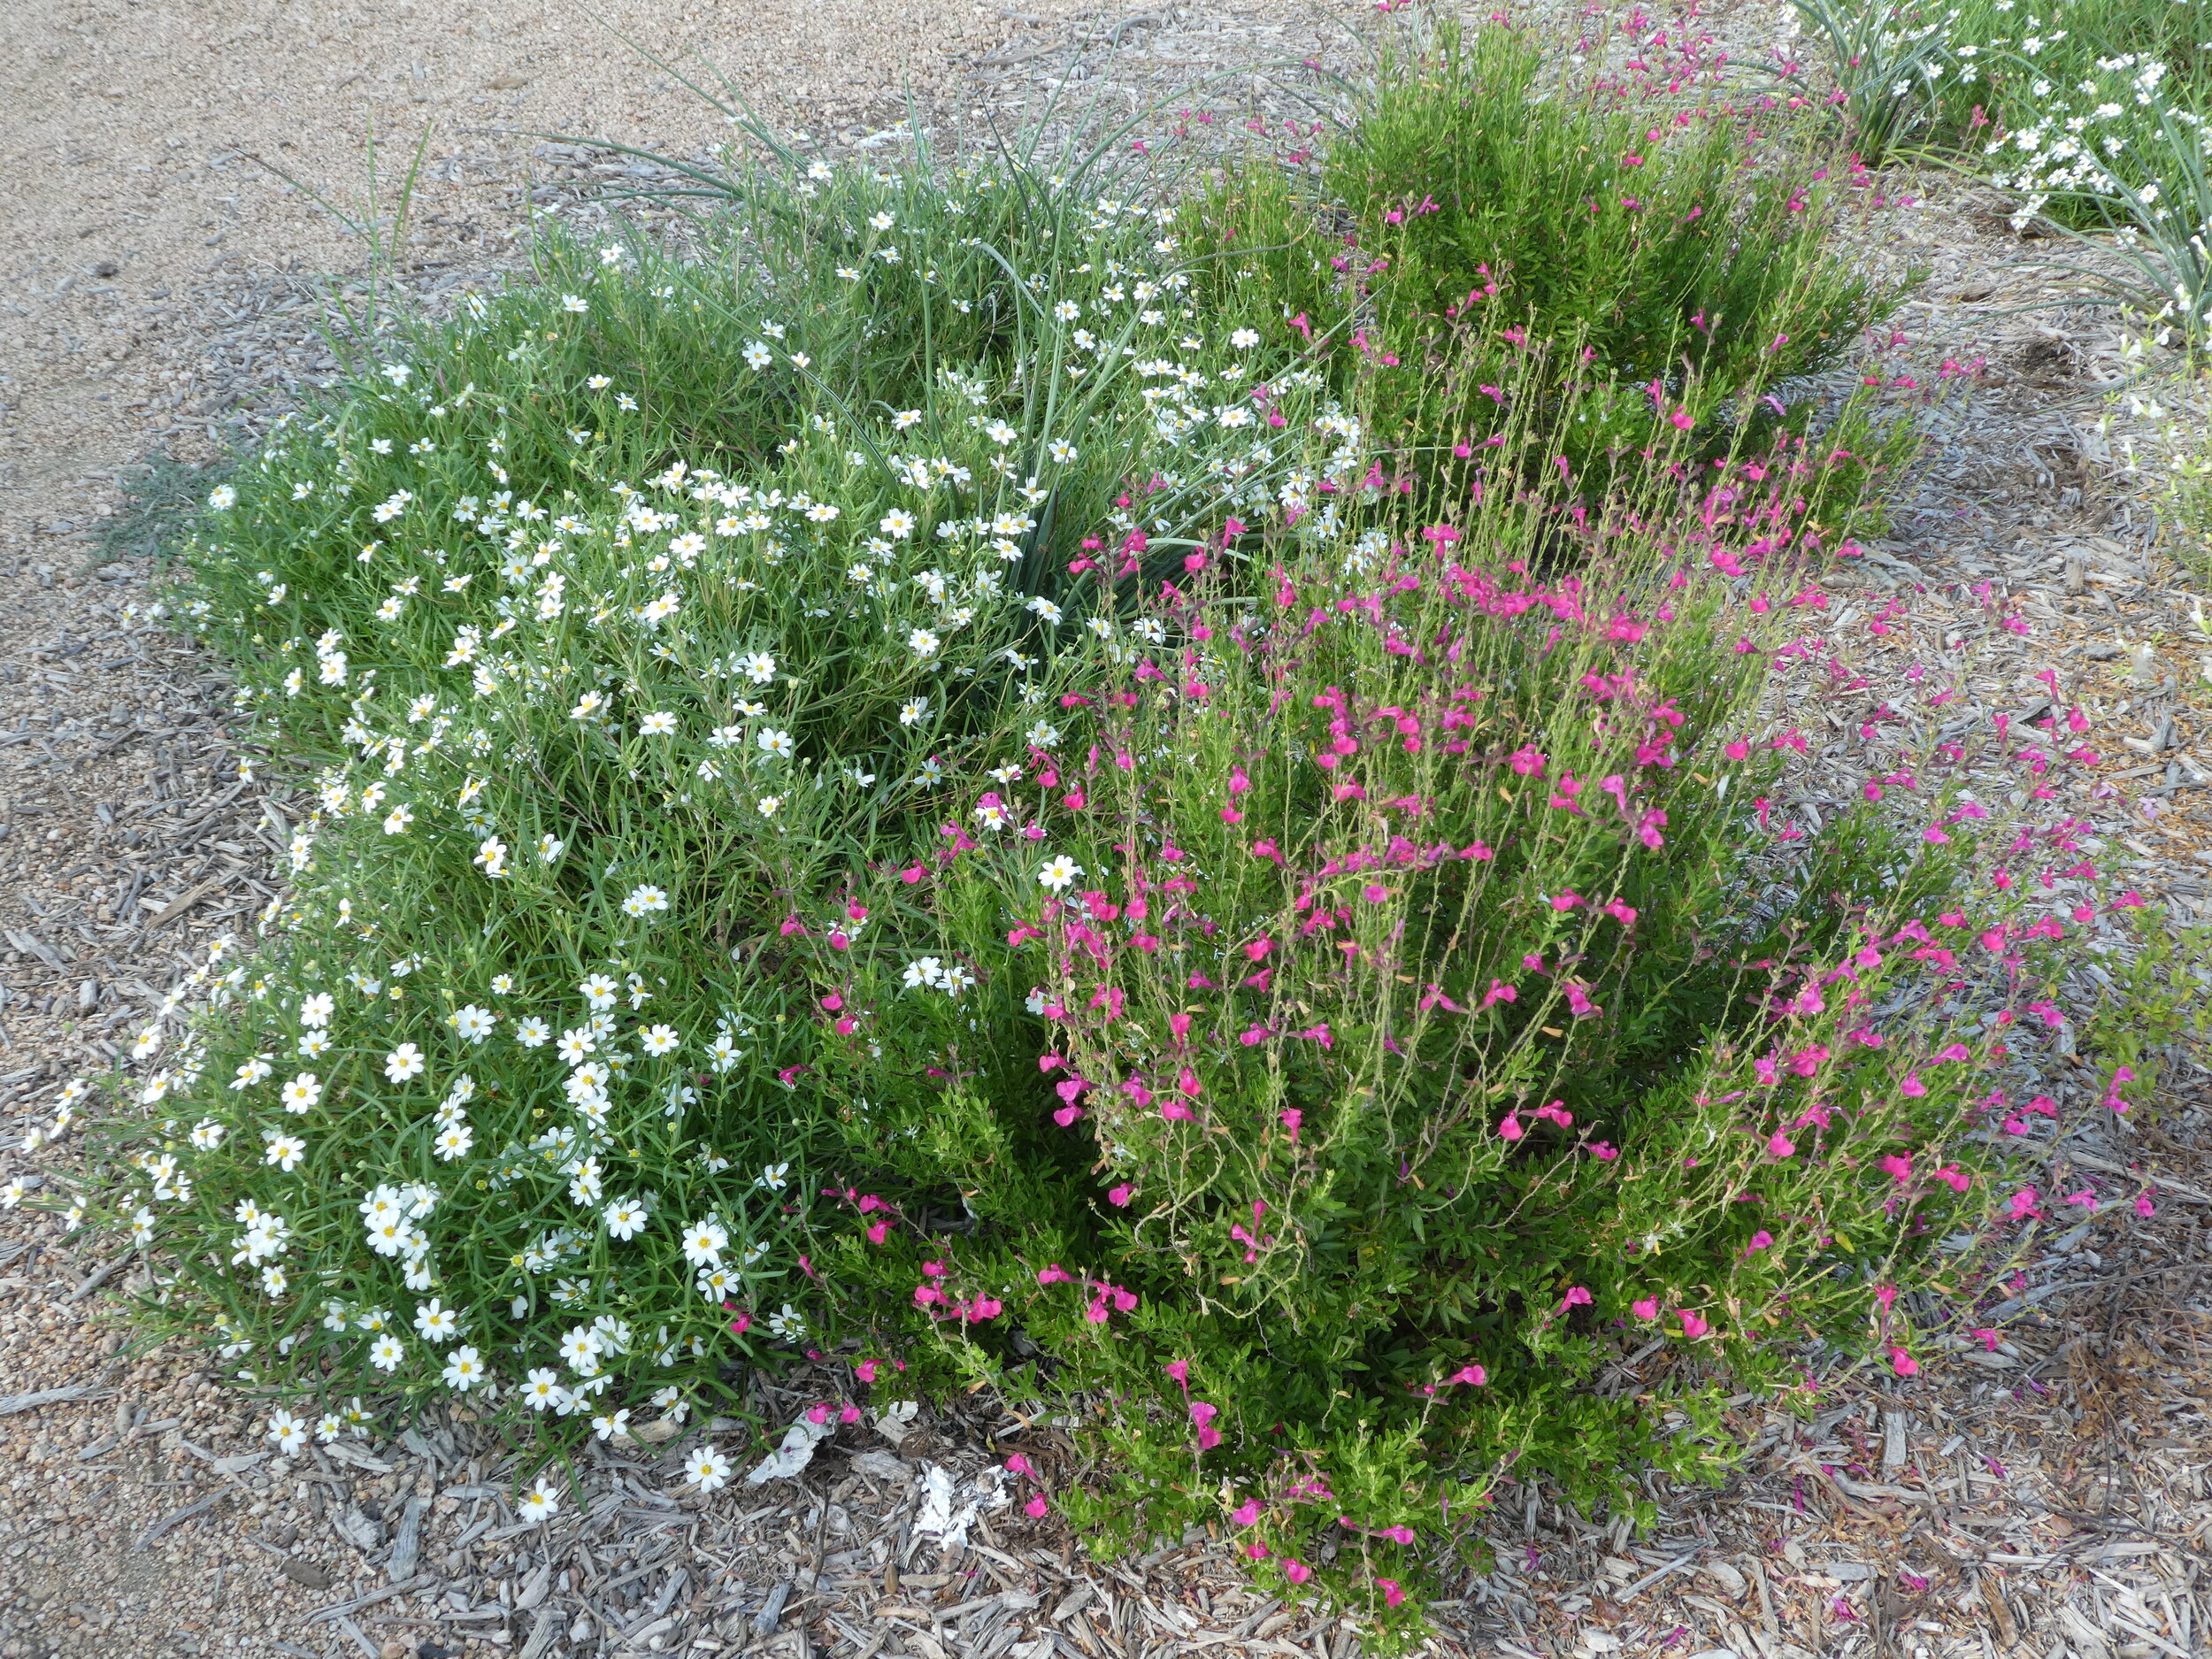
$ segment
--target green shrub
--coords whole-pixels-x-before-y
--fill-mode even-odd
[[[730,1351],[722,1302],[804,1300],[772,1170],[805,1166],[818,1114],[793,1081],[808,1044],[784,964],[794,912],[934,834],[933,801],[1001,733],[1033,726],[1057,657],[1093,633],[1066,568],[1079,532],[1138,491],[1158,557],[1238,510],[1257,518],[1291,449],[1240,393],[1265,367],[1243,342],[1199,340],[1142,220],[1095,209],[1078,260],[1011,271],[968,245],[972,204],[1010,180],[980,171],[934,202],[904,249],[947,316],[1022,315],[1011,341],[942,331],[973,357],[912,351],[899,381],[866,354],[874,284],[832,267],[766,288],[733,268],[547,243],[538,286],[486,302],[278,433],[220,491],[188,556],[186,616],[232,658],[239,695],[317,803],[291,844],[296,887],[264,956],[220,980],[229,1003],[139,1089],[103,1202],[178,1264],[163,1294],[173,1322],[214,1315],[245,1376],[265,1386],[342,1380],[416,1401],[439,1390],[454,1343],[392,1330],[402,1286],[460,1310],[488,1372],[567,1371],[579,1409],[615,1368],[564,1367],[559,1344],[600,1320],[626,1363],[712,1390]],[[866,180],[833,180],[803,211],[849,222],[904,209]],[[705,1297],[678,1235],[710,1217],[729,1237]],[[1311,376],[1272,376],[1279,419],[1311,425]],[[652,1218],[635,1246],[625,1200]]]
[[[1325,152],[1310,198],[1289,173],[1253,165],[1233,173],[1185,209],[1181,228],[1210,303],[1242,318],[1302,317],[1342,384],[1381,366],[1436,367],[1465,318],[1584,352],[1592,370],[1643,395],[1626,429],[1635,448],[1683,419],[1710,431],[1730,408],[1757,422],[1758,395],[1832,365],[1901,296],[1872,288],[1825,245],[1839,204],[1832,181],[1771,136],[1752,142],[1749,127],[1769,112],[1690,106],[1655,91],[1589,92],[1555,81],[1533,37],[1514,27],[1484,27],[1468,37],[1447,22],[1425,50],[1386,58],[1360,95],[1356,122]],[[1383,398],[1375,419],[1385,434],[1425,424],[1412,403]],[[1602,451],[1602,444],[1570,431],[1566,442],[1578,465]]]
[[[1386,1625],[1399,1594],[1505,1468],[1555,1473],[1578,1498],[1635,1503],[1627,1472],[1647,1459],[1685,1475],[1716,1466],[1641,1401],[1601,1398],[1591,1379],[1646,1333],[1724,1354],[1737,1378],[1783,1379],[1806,1339],[1883,1347],[1901,1372],[1913,1367],[1893,1295],[1930,1273],[1935,1240],[1979,1214],[1978,1127],[1994,1048],[1988,1003],[2032,994],[2016,942],[1998,921],[1999,985],[1958,972],[1974,933],[1945,898],[1966,875],[1962,803],[1905,832],[1851,814],[1816,838],[1769,819],[1776,742],[1755,757],[1740,733],[1767,670],[1716,567],[1758,561],[1816,467],[1788,457],[1676,494],[1654,486],[1571,524],[1590,548],[1564,578],[1531,575],[1530,553],[1581,504],[1565,485],[1445,526],[1407,520],[1371,490],[1370,534],[1278,539],[1259,603],[1240,578],[1159,596],[1153,651],[1070,694],[1057,744],[1009,750],[995,786],[949,816],[939,858],[864,891],[864,909],[922,908],[894,932],[810,956],[821,1002],[841,1022],[818,1062],[848,1138],[812,1256],[875,1360],[936,1333],[934,1377],[1105,1400],[1106,1489],[1070,1498],[1076,1517],[1118,1542],[1229,1517],[1251,1556],[1301,1584],[1313,1572]],[[1711,1397],[1670,1395],[1697,1421]]]
[[[1625,1459],[1694,1472],[1720,1455],[1589,1380],[1645,1331],[1771,1379],[1806,1337],[1909,1353],[1893,1294],[1924,1279],[1932,1241],[1978,1208],[1965,1141],[2000,1035],[1982,1017],[2037,983],[2001,916],[1974,956],[1939,896],[1969,874],[1968,803],[1931,807],[1919,841],[1852,815],[1809,834],[1770,806],[1778,747],[1748,742],[1801,561],[1837,544],[1864,470],[1848,447],[1732,417],[1655,424],[1642,388],[1491,306],[1434,340],[1434,376],[1325,373],[1282,316],[1216,307],[1153,211],[1016,169],[817,177],[794,160],[731,187],[741,216],[701,226],[713,261],[547,242],[537,284],[471,308],[286,425],[215,494],[188,554],[184,614],[234,664],[241,703],[314,803],[257,953],[200,970],[204,1013],[140,1039],[144,1073],[97,1123],[79,1213],[125,1232],[157,1262],[148,1328],[209,1340],[240,1382],[292,1401],[359,1393],[403,1413],[454,1394],[564,1443],[646,1409],[742,1411],[746,1368],[799,1362],[848,1409],[895,1385],[1086,1393],[1108,1461],[1094,1486],[1048,1494],[1108,1540],[1225,1517],[1256,1561],[1411,1629],[1421,1577],[1502,1468],[1555,1470],[1579,1495],[1626,1496]],[[1665,1398],[1702,1425],[1710,1394],[1685,1384]],[[1619,319],[1558,317],[1571,341]]]

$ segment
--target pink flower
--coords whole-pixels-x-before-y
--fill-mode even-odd
[[[1445,1379],[1447,1385],[1458,1384],[1479,1386],[1486,1384],[1486,1373],[1481,1365],[1471,1363]]]
[[[1386,1607],[1394,1609],[1401,1605],[1404,1599],[1404,1593],[1401,1585],[1394,1579],[1379,1578],[1374,1581],[1383,1593]]]
[[[1771,1247],[1773,1243],[1772,1235],[1767,1231],[1763,1229],[1755,1232],[1747,1246],[1746,1254],[1747,1257],[1751,1255]]]
[[[1286,1109],[1279,1114],[1279,1119],[1288,1132],[1289,1137],[1293,1143],[1296,1142],[1302,1122],[1302,1112],[1298,1109]]]
[[[1284,1558],[1284,1572],[1293,1584],[1302,1585],[1309,1581],[1312,1576],[1311,1569],[1294,1558]]]
[[[1240,1526],[1249,1526],[1256,1524],[1260,1518],[1262,1511],[1260,1502],[1255,1498],[1248,1499],[1245,1503],[1231,1512],[1230,1517],[1233,1523]]]
[[[1591,1294],[1586,1287],[1577,1286],[1570,1288],[1565,1294],[1560,1311],[1563,1313],[1573,1307],[1590,1304],[1593,1299]]]
[[[1073,1282],[1072,1277],[1056,1262],[1036,1273],[1036,1279],[1041,1287],[1057,1283]]]
[[[1049,1506],[1046,1496],[1041,1492],[1032,1495],[1025,1505],[1025,1512],[1033,1518],[1042,1518],[1048,1511]]]
[[[1523,1137],[1525,1131],[1513,1112],[1509,1111],[1498,1125],[1498,1132],[1502,1139],[1509,1142],[1515,1142]]]
[[[1008,1472],[1017,1475],[1033,1475],[1035,1471],[1025,1457],[1018,1452],[1008,1457],[1004,1466]]]
[[[1909,1378],[1916,1375],[1919,1369],[1916,1362],[1901,1348],[1892,1346],[1888,1351],[1893,1374],[1901,1378]]]
[[[1632,1311],[1638,1319],[1648,1322],[1656,1320],[1659,1316],[1659,1300],[1655,1297],[1647,1297],[1632,1302],[1631,1305]]]
[[[1183,1386],[1188,1388],[1188,1361],[1179,1359],[1169,1363],[1164,1368],[1167,1374]]]
[[[1767,1144],[1767,1152],[1778,1160],[1786,1159],[1793,1156],[1795,1150],[1794,1146],[1781,1131],[1778,1130],[1770,1139]]]
[[[1364,900],[1371,903],[1380,903],[1389,897],[1388,888],[1381,885],[1370,883],[1363,887],[1362,895]]]
[[[1131,1184],[1124,1182],[1109,1190],[1108,1196],[1109,1202],[1118,1207],[1126,1207],[1133,1195],[1133,1189]]]
[[[872,1358],[861,1362],[855,1367],[855,1375],[863,1382],[872,1384],[876,1379],[879,1368],[879,1362]]]
[[[1693,1340],[1701,1339],[1711,1330],[1709,1322],[1694,1311],[1686,1310],[1680,1312],[1684,1334]]]
[[[729,1328],[733,1333],[741,1334],[750,1328],[751,1319],[749,1312],[740,1311],[729,1321]]]

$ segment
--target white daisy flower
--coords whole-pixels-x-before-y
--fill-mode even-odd
[[[731,1472],[731,1466],[726,1456],[710,1444],[698,1448],[688,1456],[684,1465],[687,1479],[703,1494],[713,1493],[727,1484]]]
[[[456,1351],[442,1370],[442,1379],[457,1392],[466,1393],[488,1380],[488,1373],[477,1349],[472,1346],[464,1346]]]
[[[718,1222],[710,1219],[693,1225],[685,1232],[681,1247],[687,1261],[695,1266],[718,1264],[721,1253],[728,1245],[728,1233]]]

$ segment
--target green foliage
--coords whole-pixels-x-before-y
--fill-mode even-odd
[[[2205,337],[2208,274],[2200,236],[2212,206],[2206,174],[2208,94],[2212,92],[2212,21],[2201,0],[2146,4],[2135,0],[1973,0],[1939,7],[1910,0],[1875,6],[1797,0],[1797,10],[1816,45],[1816,66],[1835,82],[1832,99],[1864,165],[1884,165],[1912,151],[1968,157],[2019,197],[2015,227],[2038,221],[2120,254],[2136,273],[2119,290],[2195,346]],[[1785,74],[1801,81],[1803,66],[1789,64]]]
[[[1506,1469],[1552,1471],[1581,1499],[1632,1504],[1632,1463],[1713,1474],[1714,1384],[1624,1398],[1595,1385],[1606,1364],[1650,1336],[1772,1383],[1810,1338],[1910,1358],[1893,1293],[1923,1281],[1931,1242],[1979,1211],[1971,1131],[2004,1008],[2041,985],[2000,910],[1967,966],[1971,803],[1933,804],[1911,834],[1866,810],[1808,830],[1772,807],[1780,743],[1750,743],[1801,571],[1844,539],[1909,425],[1878,429],[1870,391],[1814,428],[1760,388],[1826,360],[1878,303],[1824,261],[1821,208],[1753,167],[1724,122],[1655,150],[1642,188],[1679,221],[1566,211],[1617,170],[1624,114],[1542,96],[1525,47],[1499,30],[1388,77],[1330,177],[1378,280],[1338,273],[1316,208],[1281,174],[1233,174],[1198,214],[1135,204],[1100,157],[865,174],[796,157],[698,177],[703,260],[547,239],[534,281],[424,328],[275,434],[209,496],[177,598],[312,808],[252,955],[218,950],[190,1024],[157,1021],[96,1124],[81,1211],[150,1251],[149,1329],[208,1339],[241,1383],[292,1400],[361,1394],[403,1412],[454,1394],[562,1442],[644,1409],[741,1411],[748,1368],[799,1364],[846,1401],[951,1386],[1083,1397],[1102,1465],[1089,1486],[1025,1494],[1113,1542],[1225,1519],[1257,1569],[1365,1609],[1378,1641],[1410,1634],[1424,1579]],[[1449,298],[1472,261],[1506,278],[1472,307]],[[1609,239],[1624,268],[1594,285],[1582,263]],[[1455,205],[1393,224],[1393,201]]]
[[[1197,393],[1263,372],[1240,347],[1199,340],[1145,219],[1094,202],[1067,261],[1031,270],[970,246],[967,230],[1008,177],[985,170],[918,204],[927,217],[892,243],[907,198],[862,178],[791,198],[790,234],[849,248],[767,288],[739,266],[548,242],[535,286],[487,300],[278,432],[212,498],[188,562],[184,614],[233,660],[239,695],[317,802],[292,843],[296,887],[265,956],[218,983],[222,1007],[137,1093],[154,1118],[125,1120],[104,1203],[177,1262],[159,1317],[217,1325],[257,1383],[321,1381],[417,1399],[453,1383],[451,1350],[493,1340],[576,1385],[563,1397],[581,1409],[622,1363],[715,1393],[730,1349],[724,1301],[778,1306],[797,1272],[777,1193],[819,1136],[787,963],[787,917],[934,833],[933,799],[1025,725],[1084,615],[1054,603],[1080,528],[1124,514],[1110,499],[1137,480],[1162,555],[1237,510],[1258,516],[1279,468],[1272,432],[1231,396],[1210,406]],[[929,273],[925,306],[950,319],[1016,318],[1004,334],[941,331],[972,357],[908,351],[898,380],[868,354],[877,272]],[[420,1341],[393,1312],[403,1288],[464,1312],[458,1336]],[[1277,404],[1311,424],[1313,376],[1278,377]],[[597,1327],[604,1352],[564,1365],[562,1342]],[[633,1206],[664,1248],[625,1250]],[[697,1224],[726,1242],[686,1255],[676,1236]]]
[[[1817,465],[1783,458],[1772,472],[1715,480],[1742,509],[1727,530],[1701,536],[1713,496],[1651,483],[1590,519],[1565,485],[1428,534],[1366,491],[1372,531],[1352,544],[1270,538],[1259,603],[1235,566],[1153,611],[1158,649],[1070,695],[1087,735],[1035,749],[974,810],[1039,830],[1038,842],[986,833],[864,894],[863,909],[922,905],[898,930],[811,956],[818,991],[844,1025],[819,1063],[849,1138],[839,1201],[816,1215],[816,1259],[879,1352],[912,1351],[918,1308],[948,1379],[995,1363],[1114,1402],[1112,1486],[1077,1513],[1137,1538],[1231,1515],[1244,1542],[1294,1583],[1312,1571],[1382,1621],[1420,1557],[1395,1538],[1437,1535],[1508,1467],[1541,1468],[1585,1501],[1634,1503],[1624,1472],[1647,1458],[1685,1475],[1716,1467],[1651,1409],[1589,1386],[1640,1332],[1717,1347],[1739,1375],[1781,1380],[1793,1343],[1906,1343],[1885,1298],[1924,1272],[1932,1240],[1978,1213],[1975,1099],[1990,1030],[1950,979],[1957,951],[1923,939],[1966,872],[1963,845],[1851,815],[1813,841],[1768,821],[1770,767],[1737,737],[1768,672],[1724,584],[1694,574],[1785,523]],[[1531,573],[1563,517],[1586,547],[1561,579]]]
[[[1467,319],[1582,351],[1594,372],[1624,388],[1617,425],[1565,431],[1562,442],[1578,466],[1687,420],[1712,433],[1727,411],[1832,364],[1901,297],[1870,287],[1824,245],[1839,205],[1834,185],[1777,138],[1751,139],[1752,112],[1687,106],[1651,88],[1576,88],[1553,77],[1534,39],[1514,27],[1485,27],[1468,36],[1447,22],[1425,48],[1386,56],[1361,93],[1356,122],[1325,154],[1310,193],[1296,174],[1257,165],[1233,172],[1185,209],[1181,227],[1212,303],[1240,317],[1302,316],[1341,385],[1365,373],[1380,381],[1375,419],[1381,433],[1423,426],[1420,380],[1448,357]]]

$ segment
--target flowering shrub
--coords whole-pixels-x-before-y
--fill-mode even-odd
[[[256,954],[196,972],[205,1012],[150,1025],[94,1139],[79,1215],[124,1232],[157,1263],[148,1316],[211,1340],[239,1381],[287,1399],[270,1431],[285,1448],[366,1419],[291,1407],[356,1392],[406,1410],[445,1398],[565,1434],[626,1435],[634,1412],[737,1406],[747,1365],[815,1362],[820,1425],[883,1388],[977,1382],[1088,1396],[1110,1459],[1094,1489],[1025,1489],[1110,1538],[1225,1520],[1259,1571],[1323,1585],[1402,1636],[1428,1563],[1500,1472],[1525,1463],[1619,1501],[1630,1457],[1690,1473],[1721,1455],[1591,1383],[1627,1345],[1656,1340],[1772,1380],[1813,1337],[1915,1363],[1898,1293],[1928,1280],[1933,1244],[1983,1210],[1973,1148],[2037,935],[1946,896],[1974,869],[1972,801],[1942,803],[1908,833],[1859,814],[1808,831],[1769,794],[1793,733],[1753,744],[1761,688],[1810,653],[1783,641],[1809,561],[1837,549],[1864,468],[1847,445],[1716,420],[1545,340],[1489,304],[1456,319],[1417,396],[1310,360],[1311,321],[1216,305],[1161,221],[1084,181],[972,168],[934,195],[913,177],[819,171],[788,155],[732,187],[749,218],[702,227],[718,264],[549,242],[537,286],[481,301],[277,434],[210,502],[180,598],[311,802]],[[1687,1363],[1663,1393],[1697,1425],[1712,1401]],[[709,1444],[686,1467],[710,1491],[733,1465]]]
[[[1931,148],[1974,153],[1996,183],[2018,196],[2015,228],[2039,220],[2073,233],[2119,231],[2116,245],[2142,274],[2151,311],[2193,342],[2205,334],[2208,273],[2200,243],[2212,201],[2206,180],[2205,105],[2211,83],[2199,7],[2190,4],[2142,5],[2125,0],[1972,0],[1939,7],[1906,2],[1875,7],[1797,0],[1797,11],[1821,46],[1821,68],[1836,81],[1828,102],[1845,110],[1850,140],[1873,165],[1915,141]],[[1784,52],[1782,71],[1801,81],[1805,68]]]
[[[1771,817],[1774,753],[1742,732],[1774,640],[1722,572],[1791,584],[1778,546],[1819,464],[1784,454],[1586,515],[1570,484],[1446,525],[1405,522],[1382,489],[1328,542],[1276,537],[1257,604],[1207,559],[1147,597],[1149,649],[1063,698],[1058,744],[1016,754],[946,826],[941,852],[865,894],[864,909],[918,904],[933,924],[811,955],[820,1005],[835,1018],[819,1087],[846,1126],[846,1161],[810,1223],[825,1293],[865,1325],[868,1356],[937,1354],[933,1374],[977,1379],[1015,1368],[1106,1401],[1109,1490],[1067,1500],[1079,1518],[1124,1538],[1226,1517],[1253,1560],[1301,1585],[1315,1574],[1382,1620],[1494,1476],[1519,1463],[1561,1474],[1579,1494],[1632,1502],[1621,1471],[1640,1457],[1691,1473],[1703,1455],[1591,1380],[1628,1346],[1659,1338],[1774,1380],[1806,1338],[1872,1347],[1909,1374],[1912,1340],[1895,1297],[1929,1274],[1935,1241],[1979,1213],[1978,1128],[2011,1009],[2041,985],[2001,913],[1973,923],[1945,898],[1968,868],[1970,802],[1907,833],[1855,815],[1816,837]],[[1532,574],[1533,551],[1561,536],[1584,543],[1572,576]]]
[[[858,870],[934,832],[932,802],[1003,733],[1039,728],[1056,659],[1117,627],[1064,591],[1067,523],[1119,522],[1115,560],[1135,567],[1236,511],[1259,516],[1293,453],[1338,449],[1356,427],[1316,403],[1316,376],[1281,373],[1256,403],[1256,335],[1202,339],[1140,219],[1118,240],[1102,204],[1080,268],[939,267],[933,232],[904,242],[952,316],[1021,310],[1021,336],[910,372],[914,408],[875,399],[815,346],[869,313],[868,280],[829,273],[810,305],[777,304],[741,279],[623,250],[547,249],[544,287],[481,301],[315,416],[288,422],[211,505],[182,609],[235,663],[239,702],[311,769],[312,813],[291,835],[294,888],[251,965],[217,969],[215,1017],[184,1033],[153,1026],[137,1045],[150,1071],[114,1139],[96,1208],[175,1264],[159,1295],[173,1320],[213,1317],[241,1378],[266,1386],[342,1385],[416,1399],[449,1391],[565,1414],[612,1411],[634,1385],[716,1389],[731,1353],[807,1331],[804,1253],[787,1237],[820,1116],[802,1077],[811,1041],[782,967],[801,912]],[[654,373],[701,375],[717,350],[730,384],[663,401]],[[828,180],[829,211],[858,215],[869,187]],[[964,197],[950,194],[932,226],[960,231]]]

